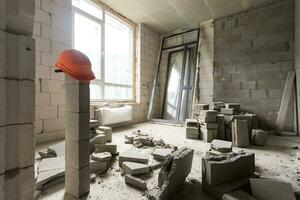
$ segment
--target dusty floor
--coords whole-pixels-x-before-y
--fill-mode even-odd
[[[209,148],[210,144],[199,140],[193,140],[185,139],[185,129],[182,127],[171,126],[148,123],[143,123],[117,129],[113,129],[113,143],[118,143],[118,151],[121,152],[130,148],[135,148],[129,144],[124,144],[124,135],[130,133],[134,130],[138,129],[147,130],[162,138],[167,143],[175,145],[179,147],[186,146],[195,149],[192,171],[188,178],[188,180],[181,191],[176,195],[174,199],[183,200],[192,200],[201,199],[210,200],[212,198],[202,193],[201,188],[201,159]],[[294,187],[300,192],[300,150],[292,147],[296,147],[300,148],[300,137],[285,137],[271,136],[268,141],[268,145],[264,147],[258,147],[252,146],[244,150],[255,153],[257,170],[259,172],[263,175],[283,175],[289,177],[294,183]],[[115,160],[108,172],[100,176],[97,176],[96,182],[91,185],[89,199],[97,200],[123,200],[131,199],[140,200],[147,199],[144,193],[125,185],[124,179],[119,168],[117,159]],[[43,192],[41,196],[37,199],[42,200],[54,200],[63,199],[64,191],[64,184],[60,184]],[[148,188],[152,188],[155,187],[159,170],[155,170],[152,174],[147,177],[142,177],[147,180]],[[37,146],[37,150],[49,145],[50,144],[45,144]],[[152,149],[147,149],[148,153],[150,153]],[[238,150],[240,148],[234,148],[234,150]]]

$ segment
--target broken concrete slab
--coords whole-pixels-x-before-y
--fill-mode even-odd
[[[249,146],[249,139],[248,124],[247,120],[243,120],[235,119],[232,124],[232,139],[234,146],[241,147],[245,147]]]
[[[149,160],[149,155],[148,155],[145,153],[140,153],[139,151],[133,150],[128,150],[121,153],[120,152],[119,159],[119,165],[122,166],[122,163],[127,161],[128,162],[135,162],[145,164],[147,164]]]
[[[237,190],[232,192],[231,192],[227,194],[224,194],[222,198],[222,200],[258,200],[256,199],[246,192],[242,190]]]
[[[152,157],[149,161],[148,164],[148,166],[152,169],[150,170],[155,170],[161,167],[162,166],[162,162],[158,161]]]
[[[268,136],[268,132],[264,131],[260,129],[252,129],[251,139],[251,143],[254,145],[261,146],[263,146],[267,144]]]
[[[192,164],[194,150],[187,148],[184,147],[170,154],[164,162],[158,177],[158,187],[160,187],[159,192],[158,194],[157,192],[157,199],[164,200],[171,199],[174,194],[181,188],[184,183],[186,178],[189,174],[190,173]]]
[[[205,179],[208,185],[212,186],[220,184],[237,179],[246,177],[250,177],[254,173],[255,165],[255,157],[253,153],[239,152],[233,152],[219,155],[207,153],[206,157],[202,158],[202,168]]]
[[[115,144],[109,143],[105,143],[107,144],[95,144],[95,152],[98,153],[105,152],[109,152],[113,155],[116,155],[117,153],[117,145]]]
[[[101,153],[95,153],[91,154],[91,159],[99,162],[110,161],[112,158],[112,154],[109,152],[103,152]]]
[[[155,149],[152,155],[153,155],[154,159],[158,160],[159,161],[164,161],[167,157],[168,155],[172,153],[173,150],[171,149]]]
[[[213,149],[222,153],[228,153],[232,151],[232,142],[226,141],[215,139],[211,142],[211,149]]]
[[[103,131],[105,136],[106,136],[107,142],[111,142],[112,140],[112,128],[110,127],[104,126],[100,126],[96,129],[102,131]]]
[[[65,156],[65,141],[61,141],[63,142],[60,142],[54,145],[48,147],[47,150],[52,153],[57,155],[57,157]]]
[[[126,184],[131,186],[137,189],[144,191],[147,189],[147,185],[146,182],[139,178],[134,177],[128,174],[126,174],[125,177],[125,182]]]
[[[133,175],[144,174],[150,172],[150,169],[148,165],[139,163],[131,162],[123,162],[122,164],[122,168],[125,172],[130,174]]]
[[[250,178],[250,183],[252,192],[254,197],[258,199],[267,200],[296,200],[296,199],[292,185],[289,179],[281,176],[282,177],[278,177],[258,178]]]
[[[248,189],[249,185],[249,178],[246,178],[238,179],[221,184],[213,186],[210,186],[203,177],[206,175],[202,174],[202,187],[204,192],[209,194],[213,197],[219,200],[222,200],[222,198],[224,195],[236,190],[241,189]]]

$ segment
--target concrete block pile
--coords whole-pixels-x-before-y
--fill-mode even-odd
[[[35,102],[35,41],[32,37],[35,12],[35,0],[24,1],[18,0],[2,0],[0,3],[0,81],[0,173],[0,199],[31,199],[34,194],[34,124],[35,112],[34,108]]]

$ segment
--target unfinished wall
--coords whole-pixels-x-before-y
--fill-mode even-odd
[[[284,0],[276,3],[270,4],[238,14],[220,19],[215,20],[214,64],[214,101],[235,102],[241,103],[241,109],[258,114],[260,120],[266,124],[272,127],[276,122],[282,96],[285,81],[288,71],[294,70],[294,0]],[[290,102],[288,114],[286,121],[286,129],[293,131],[294,123],[294,117],[293,102]]]
[[[214,29],[213,20],[210,20],[200,24],[201,36],[200,52],[199,69],[199,92],[196,93],[196,96],[199,103],[203,103],[210,104],[213,100],[213,72],[214,50]]]
[[[295,64],[297,87],[297,95],[298,103],[297,101],[298,107],[298,112],[299,114],[300,112],[300,1],[295,0],[295,5]],[[300,123],[300,118],[298,113],[298,123],[299,125]],[[298,127],[299,128],[298,132],[300,132],[300,128]]]
[[[45,139],[55,139],[64,135],[64,97],[65,99],[64,90],[64,73],[54,73],[55,66],[54,68],[58,55],[64,50],[72,47],[72,38],[71,31],[72,33],[71,16],[71,0],[36,0],[36,11],[34,29],[34,37],[36,40],[36,109],[35,132],[37,141],[42,141]]]

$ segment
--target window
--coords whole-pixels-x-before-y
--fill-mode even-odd
[[[73,44],[74,48],[86,54],[92,62],[92,69],[96,77],[97,78],[90,83],[90,96],[92,101],[127,101],[134,100],[134,78],[133,74],[134,70],[134,26],[128,23],[119,17],[111,13],[104,8],[88,0],[72,0],[73,8]]]

